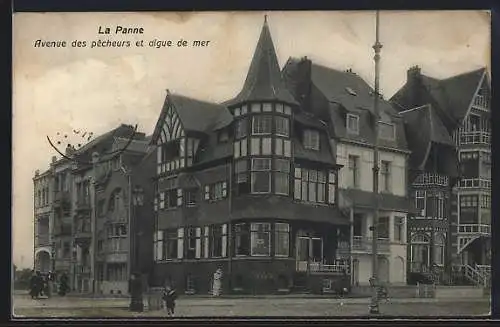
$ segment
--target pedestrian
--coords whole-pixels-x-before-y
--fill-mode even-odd
[[[162,296],[163,302],[164,300],[166,311],[167,309],[167,314],[169,317],[173,317],[175,312],[175,302],[177,298],[177,295],[176,290],[169,286],[167,286],[163,292]]]
[[[131,311],[138,312],[143,312],[144,308],[143,297],[143,288],[141,280],[138,275],[138,274],[135,273],[131,275],[131,278],[129,282],[129,292],[131,296],[131,300],[129,308]]]
[[[65,272],[64,271],[60,278],[59,285],[59,295],[61,296],[65,296],[68,290],[68,278]]]
[[[40,297],[44,295],[43,292],[43,287],[44,282],[43,277],[40,272],[41,271],[36,271],[36,291],[37,297]]]
[[[220,296],[221,292],[222,282],[222,278],[223,272],[222,274],[222,269],[219,267],[216,271],[213,276],[213,281],[212,294],[215,298],[216,297]]]
[[[32,275],[30,279],[29,287],[30,291],[30,295],[32,299],[38,299],[38,293],[39,295],[38,287],[37,282],[38,284],[38,279],[36,274],[34,270],[32,271]]]

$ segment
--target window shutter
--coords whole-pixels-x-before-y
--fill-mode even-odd
[[[223,224],[222,227],[222,257],[226,257],[227,253],[227,224]]]
[[[195,254],[195,258],[197,258],[197,259],[201,257],[201,228],[197,227],[196,230],[196,237]]]
[[[222,196],[225,197],[227,196],[227,183],[225,182],[223,182],[222,187]]]
[[[182,190],[183,189],[179,188],[177,190],[177,206],[182,206],[183,199],[182,198]]]
[[[163,231],[158,231],[157,242],[157,257],[158,261],[164,260],[162,259],[164,258],[163,251]]]
[[[154,234],[153,247],[153,251],[154,259],[155,263],[158,259],[157,247],[158,235],[157,236],[158,232],[157,230]]]
[[[184,242],[184,230],[183,228],[179,228],[178,231],[178,239],[177,258],[181,259],[183,258]]]
[[[207,226],[205,226],[204,231],[204,257],[207,258],[209,257],[209,227]]]
[[[207,184],[205,187],[205,197],[204,195],[205,200],[209,200],[210,190],[209,184],[208,186]]]

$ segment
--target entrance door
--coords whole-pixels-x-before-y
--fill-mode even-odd
[[[302,236],[299,236],[297,239],[296,253],[297,269],[299,271],[306,271],[308,263],[313,269],[317,267],[322,263],[323,257],[323,243],[322,238]]]

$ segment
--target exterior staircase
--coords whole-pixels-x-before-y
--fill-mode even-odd
[[[489,288],[491,284],[491,266],[487,265],[473,265],[475,266],[467,265],[457,265],[453,267],[455,273],[454,275],[455,279],[465,279],[470,284],[480,287]]]

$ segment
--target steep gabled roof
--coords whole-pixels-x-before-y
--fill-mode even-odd
[[[151,142],[155,143],[161,131],[169,106],[172,106],[175,110],[181,122],[182,126],[186,132],[198,132],[209,133],[216,129],[226,126],[232,122],[233,117],[225,106],[218,104],[196,99],[173,93],[167,92],[163,107],[151,138]]]
[[[341,71],[313,63],[311,67],[311,81],[323,94],[327,98],[329,102],[340,103],[349,111],[363,108],[370,110],[373,114],[374,90],[360,76],[352,72]],[[380,99],[379,104],[380,111],[395,114],[396,112],[387,100]]]
[[[438,144],[451,147],[451,148],[455,147],[455,144],[440,118],[431,105],[426,105],[420,107],[400,112],[402,114],[406,127],[406,135],[411,153],[410,158],[411,166],[416,169],[423,170],[427,161],[430,151],[431,146],[434,144]]]
[[[285,86],[282,77],[277,57],[272,39],[266,19],[263,25],[259,39],[242,89],[236,97],[224,103],[228,106],[251,101],[279,101],[291,104],[297,104],[294,98]]]
[[[398,110],[407,110],[413,107],[424,105],[433,101],[439,108],[442,117],[448,118],[453,121],[452,126],[448,126],[450,130],[455,128],[466,116],[474,96],[486,75],[486,68],[482,68],[441,80],[418,73],[415,75],[416,81],[409,81],[391,97],[391,101],[398,107]]]

